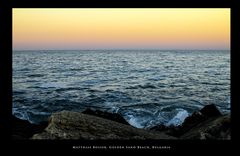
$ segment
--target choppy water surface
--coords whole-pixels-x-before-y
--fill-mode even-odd
[[[216,104],[223,113],[230,111],[230,51],[191,51],[131,50],[100,50],[92,51],[89,50],[85,51],[13,51],[13,114],[19,118],[26,119],[34,123],[46,120],[49,115],[54,112],[64,110],[82,111],[86,108],[90,108],[104,110],[111,112],[118,112],[132,125],[139,128],[147,128],[159,124],[172,125],[178,125],[182,123],[185,118],[193,112],[200,109],[205,105],[212,103]]]

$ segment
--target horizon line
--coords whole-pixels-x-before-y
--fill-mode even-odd
[[[12,51],[79,51],[77,50],[85,51],[83,50],[87,51],[96,50],[94,51],[107,50],[164,50],[162,51],[169,50],[177,50],[181,51],[185,50],[189,51],[187,50],[198,50],[202,51],[213,50],[220,50],[224,51],[229,50],[229,51],[232,49],[155,49],[145,48],[147,49],[139,48],[140,49],[135,48],[127,49],[128,48],[124,49],[126,48],[120,49],[122,48],[109,49],[111,48],[104,49],[98,48],[100,49],[12,49]]]

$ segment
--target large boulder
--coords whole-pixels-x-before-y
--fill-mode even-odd
[[[200,110],[201,114],[207,117],[212,117],[221,116],[222,114],[221,113],[216,106],[217,105],[211,104],[209,105],[207,105]]]
[[[204,106],[200,111],[195,112],[190,116],[186,118],[176,134],[179,136],[185,133],[194,127],[195,127],[199,124],[209,119],[214,119],[219,117],[223,115],[221,113],[218,109],[214,104]]]
[[[190,130],[181,136],[180,139],[201,139],[205,140],[205,139],[224,140],[230,140],[231,138],[231,128],[230,119],[230,115],[225,115],[215,118],[210,118],[194,127]]]
[[[134,128],[134,127],[113,121],[102,118],[81,113],[79,112],[64,111],[56,113],[51,115],[48,126],[42,133],[36,134],[31,139],[74,139],[91,140],[102,139],[100,140],[113,139],[165,139],[167,140],[172,139],[176,139],[175,137],[169,136],[161,132],[157,132]]]

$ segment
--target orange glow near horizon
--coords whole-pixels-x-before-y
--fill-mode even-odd
[[[149,49],[230,49],[230,9],[224,9],[219,9],[13,9],[13,49],[19,50],[24,49],[111,49]]]

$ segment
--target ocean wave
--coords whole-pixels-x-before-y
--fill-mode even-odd
[[[40,77],[44,77],[46,75],[44,74],[27,74],[26,76],[30,77],[31,78]]]
[[[171,125],[175,126],[179,126],[180,125],[184,122],[185,118],[189,116],[189,114],[186,110],[182,109],[177,109],[178,113],[164,125],[168,126],[172,126]]]
[[[217,85],[223,86],[224,84],[223,83],[211,82],[201,82],[201,84],[208,85],[219,86]]]
[[[33,122],[29,117],[26,111],[23,111],[15,109],[13,112],[13,115],[20,119],[25,120],[27,120],[31,122],[32,123],[36,122],[35,121]]]
[[[13,93],[15,95],[24,94],[25,92],[25,90],[14,90]]]
[[[82,71],[85,69],[83,68],[71,68],[70,71],[79,71],[77,72]]]
[[[137,51],[125,50],[124,52],[120,50],[114,51],[71,51],[39,52],[30,52],[13,53],[13,113],[17,113],[19,117],[33,121],[45,114],[35,114],[25,112],[41,112],[50,113],[63,110],[82,110],[89,107],[101,110],[105,110],[122,114],[130,123],[138,127],[147,127],[159,124],[180,124],[183,119],[187,114],[200,109],[209,102],[214,103],[223,111],[230,111],[231,106],[230,102],[230,57],[229,53],[225,53],[209,51],[186,51],[182,52],[176,51]]]
[[[157,86],[150,84],[146,84],[142,85],[138,85],[126,87],[126,89],[156,89],[157,87]]]
[[[184,97],[178,96],[159,96],[159,99],[180,99]]]
[[[129,115],[128,118],[130,118],[128,121],[129,124],[137,128],[142,128],[145,126],[141,125],[141,123],[143,121],[138,121],[141,120],[137,118],[132,115]]]
[[[127,111],[121,113],[128,123],[133,126],[137,128],[149,128],[153,127],[157,125],[161,125],[162,124],[168,126],[175,125],[173,126],[178,126],[182,124],[184,122],[185,118],[189,116],[189,112],[187,110],[180,108],[176,108],[169,111],[164,111],[158,110],[154,112],[152,111],[146,111],[146,109],[130,109]]]
[[[47,82],[42,84],[38,87],[43,88],[66,88],[65,84],[60,82]]]
[[[54,91],[59,92],[70,91],[77,90],[81,90],[83,88],[77,87],[67,87],[65,88],[59,88]]]

